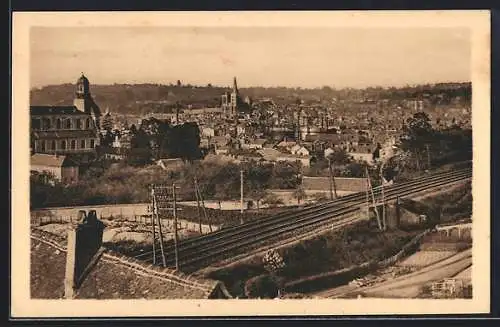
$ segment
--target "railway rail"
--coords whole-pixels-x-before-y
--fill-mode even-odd
[[[359,217],[352,217],[362,206],[366,205],[366,192],[353,194],[330,201],[305,207],[301,209],[291,210],[280,214],[251,221],[244,224],[220,230],[216,232],[182,241],[178,246],[178,255],[179,269],[185,272],[192,272],[234,255],[260,247],[265,243],[282,240],[284,238],[289,238],[327,226],[334,228],[340,228],[359,220]],[[467,168],[450,172],[433,174],[407,182],[384,187],[384,194],[386,201],[394,200],[399,197],[409,196],[428,190],[434,189],[470,179],[472,175],[471,169]],[[174,245],[169,245],[164,247],[167,266],[171,267],[175,266]],[[152,263],[153,259],[153,251],[148,251],[135,256],[136,258]],[[380,196],[381,188],[374,188],[375,197]],[[158,250],[157,255],[161,255]]]

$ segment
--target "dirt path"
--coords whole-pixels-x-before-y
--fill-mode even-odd
[[[355,297],[360,293],[365,297],[383,297],[410,298],[418,295],[421,286],[431,282],[455,276],[470,268],[472,264],[472,255],[471,248],[448,257],[438,262],[433,263],[412,273],[400,276],[371,286],[363,287],[357,287],[354,285],[344,285],[336,288],[323,291],[314,294],[315,297],[322,298]]]
[[[365,288],[361,288],[353,293],[362,294],[366,297],[403,297],[405,298],[417,296],[419,291],[420,287],[428,283],[441,280],[450,277],[454,276],[471,266],[472,262],[472,253],[470,249],[433,264],[415,272],[395,278],[395,279],[373,286]]]

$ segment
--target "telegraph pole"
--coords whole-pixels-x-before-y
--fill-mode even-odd
[[[172,190],[173,200],[173,206],[174,226],[174,235],[175,255],[175,262],[176,270],[179,270],[178,253],[178,223],[177,218],[176,197],[176,187],[174,182],[173,184]]]
[[[240,171],[240,194],[241,196],[240,201],[241,211],[241,215],[240,220],[241,218],[241,224],[243,224],[243,220],[244,204],[244,178],[243,174],[244,172],[242,168]]]
[[[155,247],[156,240],[155,221],[156,209],[155,192],[154,187],[154,183],[151,188],[151,198],[152,202],[151,213],[151,222],[153,238],[152,246],[153,252],[153,263],[155,266],[156,262],[156,245]]]
[[[431,165],[431,157],[429,148],[429,144],[424,145],[426,146],[427,154],[427,159],[428,169],[430,169]]]
[[[330,158],[327,158],[328,163],[329,175],[330,179],[329,177],[330,196],[330,200],[332,200],[334,199],[333,194],[333,182],[332,177],[333,179],[332,173],[331,162]]]
[[[202,225],[200,207],[200,198],[198,192],[198,186],[197,179],[195,176],[194,180],[195,192],[197,204],[197,210],[199,218],[199,231],[201,235],[202,233]]]
[[[383,230],[386,230],[387,228],[386,223],[386,219],[385,200],[384,185],[383,168],[384,164],[382,161],[380,168],[381,187],[382,205],[382,218]]]
[[[330,199],[333,200],[333,199],[338,197],[337,194],[335,180],[334,174],[332,166],[333,165],[330,158],[327,158],[328,162],[329,173],[330,177]]]

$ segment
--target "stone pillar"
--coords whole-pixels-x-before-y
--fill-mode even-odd
[[[78,222],[68,231],[67,244],[67,252],[65,278],[65,298],[73,298],[75,291],[80,285],[89,269],[95,261],[95,257],[101,247],[104,225],[97,217],[95,210],[91,210],[88,215],[83,211],[79,211]]]

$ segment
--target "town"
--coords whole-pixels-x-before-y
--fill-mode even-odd
[[[182,273],[200,272],[214,263],[249,255],[270,242],[311,239],[307,245],[292,245],[280,251],[270,249],[258,264],[252,261],[241,264],[244,274],[235,268],[223,268],[200,275],[197,283],[205,283],[204,291],[192,297],[226,298],[370,296],[370,288],[381,289],[392,277],[404,284],[418,265],[405,262],[413,260],[438,265],[458,254],[460,260],[455,273],[470,269],[470,231],[468,225],[471,213],[470,164],[472,158],[471,83],[445,83],[399,87],[337,90],[327,86],[312,89],[290,88],[239,87],[237,76],[226,86],[185,86],[180,80],[169,85],[93,85],[83,72],[76,82],[32,90],[30,113],[31,138],[30,201],[33,239],[41,242],[58,234],[84,232],[70,227],[76,222],[97,230],[95,244],[86,248],[94,257],[102,244],[108,251],[101,264],[109,267],[94,268],[102,278],[113,279],[112,272],[121,261],[139,265],[143,262],[172,270],[183,283],[184,290],[166,291],[170,286],[159,286],[153,291],[138,274],[131,283],[142,283],[143,294],[110,294],[103,284],[97,292],[85,284],[97,277],[86,278],[78,263],[69,275],[80,274],[83,284],[77,280],[61,294],[56,288],[41,296],[73,298],[76,291],[81,297],[104,298],[124,296],[154,298],[187,297],[193,287]],[[421,282],[425,287],[416,293],[403,287],[400,296],[417,297],[439,297],[459,289],[462,298],[470,296],[470,284],[460,287],[444,279]],[[33,263],[32,292],[40,295],[40,275],[57,275],[50,263]],[[334,282],[321,274],[334,268],[342,271],[356,264]],[[420,259],[404,259],[411,247],[421,243]],[[375,278],[372,264],[365,266],[364,260],[383,260],[380,272]],[[336,244],[340,244],[349,257],[326,254]],[[316,254],[309,265],[303,266],[300,251]],[[438,226],[443,232],[429,233],[429,226],[459,222],[451,227]],[[437,266],[441,277],[450,276],[449,268],[445,271]],[[210,254],[204,254],[205,243],[212,246]],[[363,210],[353,218],[351,207]],[[396,270],[392,264],[398,260],[403,262]],[[235,238],[238,233],[248,235],[243,239]],[[352,244],[365,245],[360,251]],[[401,199],[403,193],[414,197]],[[431,199],[421,198],[424,191]],[[416,195],[424,200],[414,201]]]
[[[407,134],[410,120],[420,113],[425,113],[424,121],[430,129],[451,135],[459,129],[466,137],[471,128],[470,84],[428,85],[401,90],[393,89],[375,89],[335,92],[327,87],[311,91],[307,99],[297,97],[301,92],[284,91],[288,96],[254,98],[243,94],[238,88],[236,76],[231,87],[226,89],[214,107],[202,107],[203,98],[193,104],[174,102],[162,99],[143,104],[142,115],[125,113],[118,108],[102,108],[92,99],[90,81],[82,74],[74,87],[74,105],[63,106],[46,104],[31,106],[31,137],[32,171],[45,179],[53,178],[75,190],[89,176],[102,175],[107,168],[119,165],[136,168],[157,165],[167,171],[208,161],[230,164],[235,170],[253,161],[269,175],[269,164],[273,165],[272,173],[278,176],[271,181],[265,176],[255,176],[249,169],[245,187],[251,193],[256,191],[252,184],[271,184],[268,188],[295,189],[310,177],[329,177],[328,166],[329,157],[333,177],[365,178],[365,166],[378,175],[374,166],[391,158],[401,146],[402,137]],[[412,160],[423,169],[430,161],[439,160],[444,149],[434,140],[427,140],[414,155],[419,160]],[[239,198],[239,170],[236,177],[228,173],[216,183],[229,185],[226,190],[206,190],[211,195],[226,200]],[[99,198],[99,193],[80,202],[57,203],[57,199],[46,199],[48,205],[105,204],[107,200]],[[198,88],[181,85],[180,81],[169,89],[197,94]],[[127,202],[144,201],[129,194],[117,194],[117,198],[109,199],[112,203],[123,203],[119,196],[131,197]],[[43,172],[51,172],[52,176],[43,176]],[[199,172],[200,178],[210,178]],[[212,184],[206,179],[199,183]],[[32,201],[41,201],[37,195]],[[214,100],[209,98],[204,101],[210,103]],[[387,181],[392,173],[387,171]],[[212,86],[199,89],[210,90]],[[328,93],[339,95],[327,97]],[[160,90],[165,86],[156,86]]]

